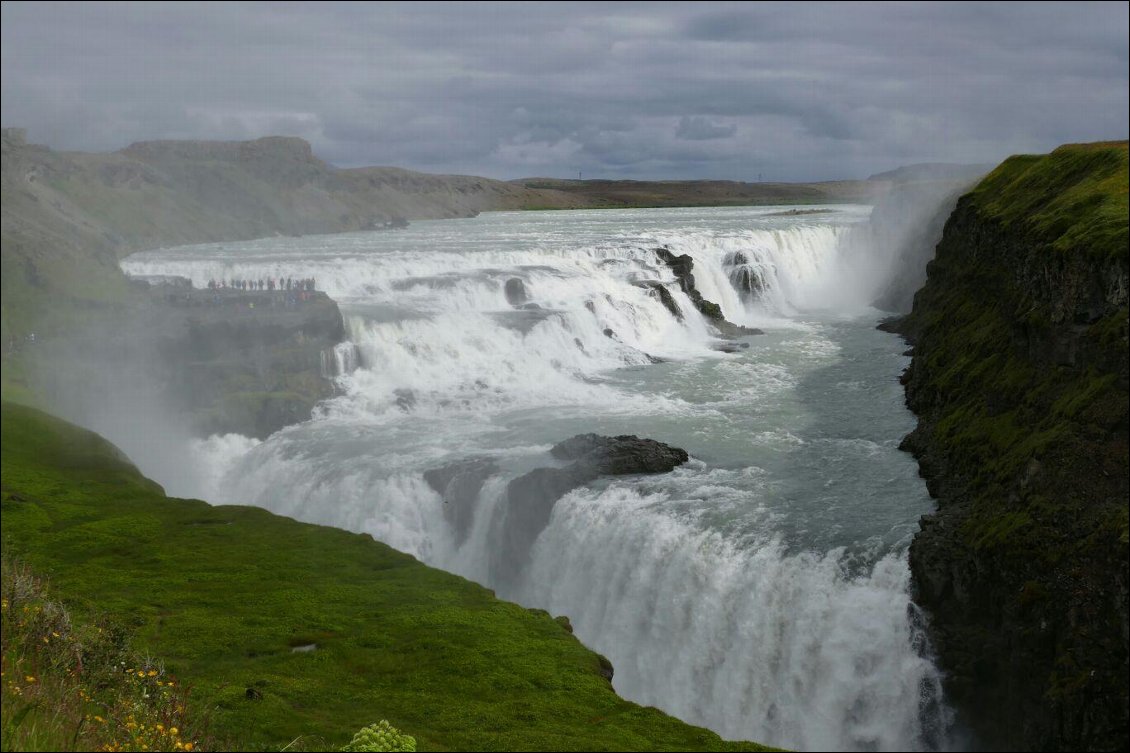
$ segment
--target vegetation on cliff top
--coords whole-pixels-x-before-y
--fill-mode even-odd
[[[1005,226],[1022,225],[1022,231],[1033,232],[1051,244],[1052,248],[1065,252],[1079,250],[1094,254],[1108,254],[1126,258],[1128,251],[1128,186],[1130,182],[1127,156],[1128,142],[1101,142],[1091,144],[1065,145],[1046,155],[1022,155],[1009,158],[989,174],[972,192],[971,198],[985,216],[999,219]]]
[[[212,733],[245,749],[279,750],[298,737],[340,745],[373,719],[385,719],[417,740],[421,749],[494,750],[760,750],[754,744],[725,742],[713,733],[619,698],[601,674],[602,661],[548,614],[498,600],[488,589],[429,567],[364,535],[300,523],[252,507],[212,506],[200,501],[169,499],[102,438],[30,408],[6,403],[2,407],[3,546],[50,579],[53,593],[79,618],[111,619],[131,628],[135,649],[163,659],[165,669],[190,688],[194,707],[208,708]]]

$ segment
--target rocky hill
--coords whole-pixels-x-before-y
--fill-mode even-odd
[[[1127,317],[1128,263],[1128,146],[1125,142],[1064,146],[1049,155],[1011,157],[957,202],[910,315],[896,326],[914,342],[912,365],[904,376],[909,404],[920,422],[903,446],[914,454],[940,509],[927,518],[909,550],[917,601],[930,612],[933,637],[948,678],[948,690],[987,750],[1117,750],[1126,748],[1128,697],[1128,362]]]

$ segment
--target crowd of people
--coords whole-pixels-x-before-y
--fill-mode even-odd
[[[305,292],[314,291],[316,287],[314,278],[297,279],[293,278],[269,278],[249,279],[236,278],[229,281],[210,279],[208,283],[208,290],[219,290],[230,289],[244,291],[296,291]]]

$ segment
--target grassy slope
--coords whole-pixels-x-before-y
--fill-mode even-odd
[[[135,626],[138,648],[150,651],[191,687],[195,706],[216,704],[213,734],[249,749],[279,749],[300,735],[313,735],[340,746],[360,727],[382,717],[417,738],[422,749],[558,749],[563,750],[762,749],[752,745],[723,743],[715,734],[620,699],[600,675],[600,661],[550,616],[495,599],[490,591],[458,577],[428,567],[366,536],[296,522],[252,507],[212,507],[200,501],[168,499],[103,439],[32,409],[7,403],[2,408],[3,545],[51,578],[53,593],[79,613],[105,613]],[[296,654],[291,647],[316,642],[317,651]],[[262,700],[248,700],[247,688],[257,689]]]
[[[1012,157],[989,174],[973,191],[973,201],[984,216],[1031,235],[1060,252],[1105,255],[1125,259],[1128,252],[1128,189],[1127,142],[1098,142],[1063,146],[1048,155],[1024,155]]]

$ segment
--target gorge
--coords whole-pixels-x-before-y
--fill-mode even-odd
[[[197,244],[136,253],[121,263],[136,278],[189,281],[200,293],[213,278],[312,277],[327,296],[299,315],[299,331],[322,316],[316,340],[285,333],[275,356],[254,355],[255,345],[213,331],[225,376],[206,388],[220,395],[295,393],[294,384],[259,384],[297,342],[326,359],[293,422],[215,402],[211,418],[164,443],[80,404],[67,376],[38,378],[54,344],[71,342],[59,319],[42,319],[38,366],[26,347],[17,355],[28,386],[56,396],[55,408],[108,436],[171,493],[224,504],[251,504],[299,520],[364,533],[435,566],[486,585],[503,598],[568,618],[571,633],[610,659],[617,692],[729,737],[804,749],[935,749],[969,744],[1029,748],[1115,748],[1126,730],[1126,244],[1124,144],[1078,147],[1006,163],[965,196],[956,182],[898,187],[876,209],[843,203],[820,215],[780,206],[485,213],[472,219],[414,219],[401,231],[315,235],[318,230],[359,230],[358,225],[319,225],[327,211],[310,209],[306,225],[226,229],[220,219],[200,238],[192,223],[160,222],[140,233],[135,218],[96,217],[123,237],[101,241],[110,259],[152,245]],[[609,465],[581,472],[561,442],[588,433],[643,436],[686,450],[688,461],[656,475],[607,476]],[[35,200],[12,204],[6,196],[5,337],[26,331],[25,292],[9,276],[70,290],[34,252],[42,240],[8,217],[20,206],[25,226]],[[114,265],[97,261],[100,299],[69,303],[120,330]],[[274,156],[264,184],[291,198],[321,178]],[[72,238],[97,213],[86,208],[30,225]],[[906,334],[914,348],[873,327],[885,313],[905,306],[924,279],[909,317],[883,326]],[[5,191],[17,189],[11,165],[38,158],[5,141]],[[129,399],[137,390],[114,378],[96,390],[111,407]],[[474,211],[541,202],[501,189]],[[81,168],[66,180],[26,190],[80,196]],[[156,164],[167,150],[143,145],[124,154]],[[35,274],[7,251],[12,233]],[[184,172],[165,165],[169,188]],[[929,200],[897,202],[919,191]]]

